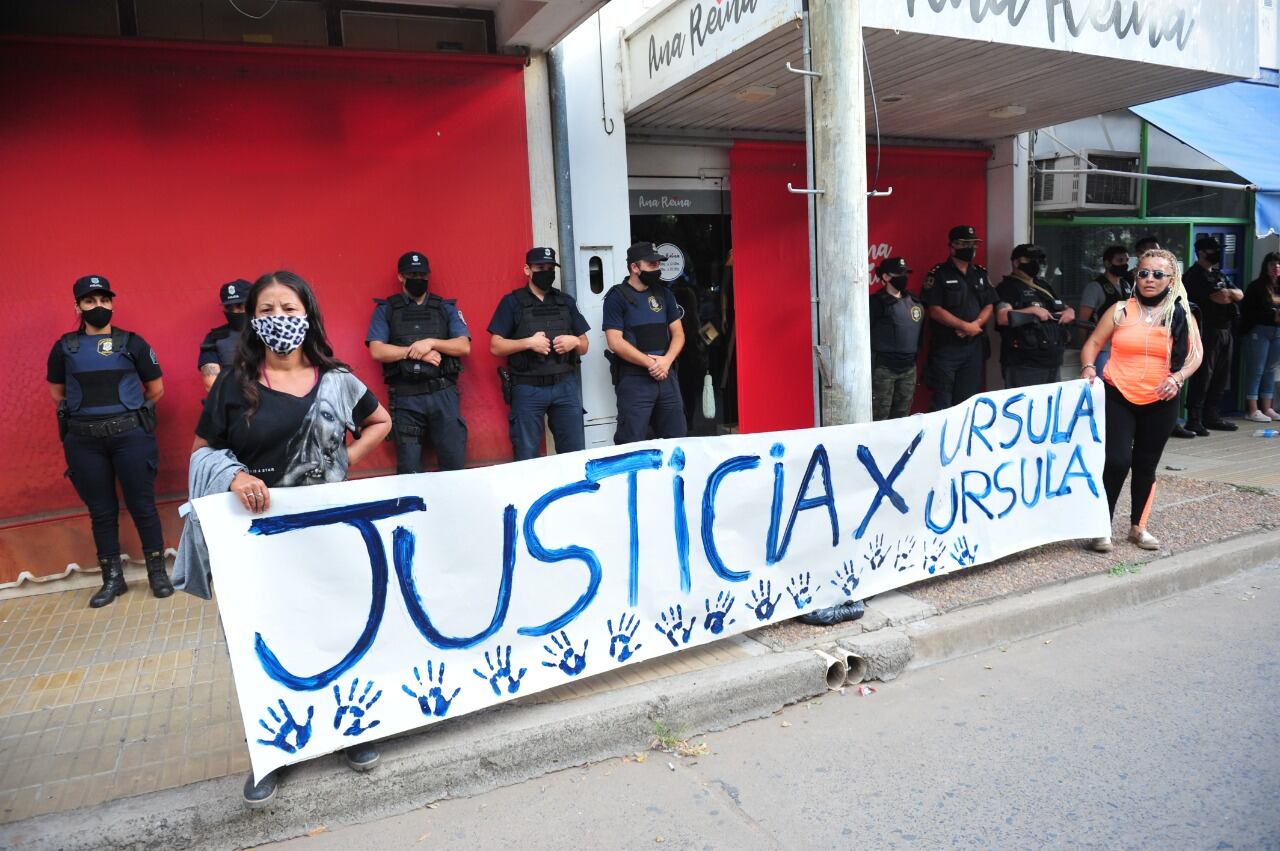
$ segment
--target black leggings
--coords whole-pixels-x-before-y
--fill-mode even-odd
[[[1103,478],[1111,514],[1113,518],[1120,491],[1131,469],[1133,476],[1131,487],[1131,525],[1144,526],[1153,496],[1157,468],[1164,448],[1175,424],[1178,410],[1178,397],[1141,406],[1131,403],[1113,385],[1105,384],[1106,434],[1105,459]]]

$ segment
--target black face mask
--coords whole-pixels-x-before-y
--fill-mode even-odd
[[[1018,270],[1029,277],[1034,279],[1038,277],[1041,271],[1042,267],[1041,263],[1037,261],[1024,261],[1018,263]]]
[[[964,262],[970,262],[974,259],[976,252],[976,248],[971,246],[967,247],[954,249],[954,254],[956,258]]]
[[[428,291],[428,279],[424,278],[407,278],[404,285],[406,292],[414,299],[420,298]]]
[[[236,312],[224,311],[227,323],[232,330],[237,331],[243,331],[247,323],[247,314],[243,312]]]
[[[1211,264],[1215,265],[1219,264],[1221,257],[1221,250],[1208,250],[1203,252],[1205,260]]]
[[[555,270],[541,270],[531,272],[531,281],[533,285],[545,293],[550,290],[555,282],[556,274]]]
[[[1108,272],[1112,275],[1119,278],[1124,276],[1128,270],[1127,264],[1125,265],[1113,265],[1108,267]]]
[[[1170,288],[1166,287],[1163,291],[1154,296],[1148,296],[1144,295],[1139,291],[1135,291],[1135,295],[1138,301],[1143,305],[1149,307],[1153,307],[1158,305],[1163,302],[1170,292]]]
[[[889,282],[894,288],[900,292],[905,291],[908,281],[908,277],[904,275],[898,276],[890,276]]]
[[[112,320],[113,309],[101,306],[97,306],[82,312],[82,317],[86,324],[98,328],[102,328],[108,326]]]
[[[647,287],[652,287],[659,286],[662,282],[661,273],[658,269],[653,271],[640,271],[638,275],[640,281]]]

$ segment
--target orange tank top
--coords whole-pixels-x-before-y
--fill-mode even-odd
[[[1111,336],[1111,355],[1104,368],[1104,380],[1116,387],[1130,403],[1144,405],[1161,401],[1156,394],[1157,387],[1170,373],[1169,366],[1172,349],[1172,338],[1169,326],[1160,324],[1157,316],[1149,323],[1136,299],[1131,299],[1123,304],[1123,312]]]

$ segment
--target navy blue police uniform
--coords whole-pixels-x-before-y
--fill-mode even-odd
[[[930,348],[925,371],[925,383],[933,392],[932,409],[937,411],[962,403],[980,390],[987,343],[985,333],[974,337],[962,337],[952,328],[931,318]],[[971,322],[977,319],[983,308],[995,304],[997,297],[985,268],[973,262],[967,262],[967,269],[962,273],[950,258],[930,269],[923,284],[921,299],[926,308],[941,307],[962,321]],[[963,226],[952,229],[950,240],[975,238],[972,227]]]
[[[579,355],[575,352],[560,355],[553,350],[545,355],[526,350],[509,356],[510,392],[509,432],[515,461],[536,458],[543,437],[544,417],[554,439],[556,451],[560,453],[582,450],[585,445],[582,398],[578,371]],[[501,298],[487,329],[490,333],[509,340],[526,339],[541,331],[549,341],[564,335],[581,336],[591,328],[579,311],[573,298],[554,288],[539,296],[530,282]],[[559,266],[552,248],[532,248],[526,255],[526,265],[544,264]]]
[[[59,405],[58,417],[68,477],[89,512],[96,551],[103,575],[103,587],[90,602],[91,607],[106,605],[125,590],[118,525],[119,505],[116,488],[117,480],[140,538],[153,594],[167,598],[173,591],[165,573],[163,532],[155,503],[154,481],[158,468],[158,449],[154,433],[154,413],[144,397],[144,383],[161,378],[162,373],[154,351],[141,336],[112,325],[109,334],[87,334],[83,329],[63,335],[52,347],[47,364],[47,382],[65,387],[65,401]],[[77,301],[93,294],[114,295],[105,276],[82,276],[72,288]],[[109,311],[102,317],[104,325],[111,325]]]
[[[440,470],[456,470],[464,467],[468,430],[461,413],[457,381],[463,369],[459,358],[442,354],[439,366],[412,359],[383,364],[383,376],[388,386],[398,474],[423,472],[422,451],[425,440],[434,447]],[[470,336],[465,320],[454,299],[445,299],[435,293],[425,293],[420,301],[400,292],[383,299],[375,299],[375,307],[366,336],[366,345],[375,341],[404,347],[423,339],[449,339]],[[398,269],[407,279],[427,277],[431,271],[425,254],[410,251],[400,258]]]
[[[997,287],[998,301],[1002,308],[1005,304],[1014,312],[1030,307],[1039,307],[1053,314],[1049,320],[1042,320],[1027,314],[1010,313],[1006,325],[998,326],[1001,336],[1001,364],[1006,389],[1058,382],[1069,329],[1058,321],[1067,307],[1048,282],[1038,276],[1030,277],[1037,269],[1029,267],[1023,271],[1029,278],[1007,275]],[[1014,262],[1029,261],[1043,267],[1044,253],[1038,246],[1024,244],[1015,247],[1011,258]]]
[[[885,260],[876,269],[877,276],[888,274],[896,280],[897,296],[886,285],[869,297],[870,346],[872,355],[872,385],[873,419],[877,421],[908,416],[915,393],[917,356],[925,325],[923,305],[905,288],[910,270],[904,258],[892,257]]]
[[[240,337],[247,320],[246,314],[231,312],[228,308],[245,303],[251,283],[243,279],[238,279],[224,284],[220,289],[220,301],[223,306],[227,322],[210,330],[200,344],[197,369],[203,372],[206,365],[217,364],[221,372],[233,367]]]
[[[645,440],[651,427],[656,438],[684,437],[688,433],[681,394],[674,367],[662,381],[652,378],[645,368],[625,361],[610,353],[617,400],[617,425],[614,441],[616,445]],[[683,312],[671,291],[661,284],[638,290],[626,278],[608,291],[603,302],[603,330],[620,330],[624,340],[647,355],[664,355],[671,344],[670,324],[681,320]],[[639,259],[663,259],[650,244],[642,243],[648,253],[637,254],[631,249],[628,253],[628,264]]]

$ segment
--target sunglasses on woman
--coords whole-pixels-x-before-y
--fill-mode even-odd
[[[1158,270],[1144,269],[1139,269],[1136,273],[1136,277],[1143,279],[1152,278],[1157,281],[1163,280],[1167,277],[1171,278],[1173,274]]]

